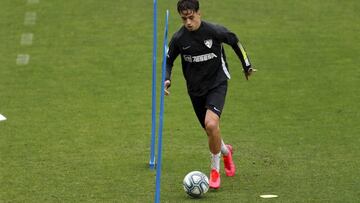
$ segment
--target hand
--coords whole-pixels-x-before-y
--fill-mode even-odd
[[[247,70],[244,70],[244,74],[247,81],[248,79],[252,74],[252,73],[257,71],[257,69],[250,68],[246,71]]]
[[[164,85],[164,91],[166,96],[170,95],[170,93],[169,88],[171,83],[170,80],[165,80]]]

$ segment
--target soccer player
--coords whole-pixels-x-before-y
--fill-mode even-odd
[[[177,4],[177,9],[184,25],[172,36],[169,46],[166,62],[165,94],[170,95],[169,89],[171,82],[171,74],[174,60],[181,54],[182,70],[187,84],[187,88],[194,110],[201,125],[204,129],[208,137],[208,141],[211,157],[210,188],[217,189],[220,187],[220,165],[221,153],[223,158],[226,176],[235,176],[235,165],[232,158],[232,146],[225,144],[221,137],[219,125],[221,115],[225,100],[227,89],[227,80],[231,78],[228,69],[224,50],[223,43],[230,45],[237,55],[241,62],[246,79],[251,75],[253,70],[245,52],[236,35],[224,27],[201,20],[201,16],[198,0],[179,0]]]

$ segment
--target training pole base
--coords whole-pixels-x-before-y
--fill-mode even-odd
[[[156,169],[156,163],[149,163],[149,168],[152,170]]]

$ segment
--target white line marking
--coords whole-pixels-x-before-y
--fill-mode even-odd
[[[24,33],[23,35],[22,33],[20,44],[23,45],[32,45],[33,39],[33,34],[31,33]]]
[[[39,0],[28,0],[27,3],[30,4],[38,4],[39,2]]]
[[[4,121],[8,118],[4,117],[1,113],[0,115],[0,121]]]
[[[26,65],[28,64],[30,59],[30,55],[26,54],[18,54],[16,61],[16,64],[19,65]]]
[[[278,195],[274,195],[271,194],[267,195],[260,195],[260,197],[265,198],[274,198],[278,197]]]
[[[35,25],[36,23],[36,12],[26,12],[25,14],[24,25],[28,26]]]

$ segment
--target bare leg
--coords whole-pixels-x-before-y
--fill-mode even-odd
[[[210,152],[213,154],[217,154],[220,153],[221,149],[221,139],[219,123],[220,122],[219,119],[218,115],[211,111],[212,110],[207,110],[205,118],[205,130],[208,136],[208,140]]]
[[[208,136],[208,141],[210,152],[212,153],[211,158],[211,168],[209,184],[210,188],[217,189],[220,187],[220,173],[219,175],[220,168],[221,144],[221,140],[219,124],[219,119],[218,115],[213,112],[209,110],[207,110],[205,118],[205,130]]]

